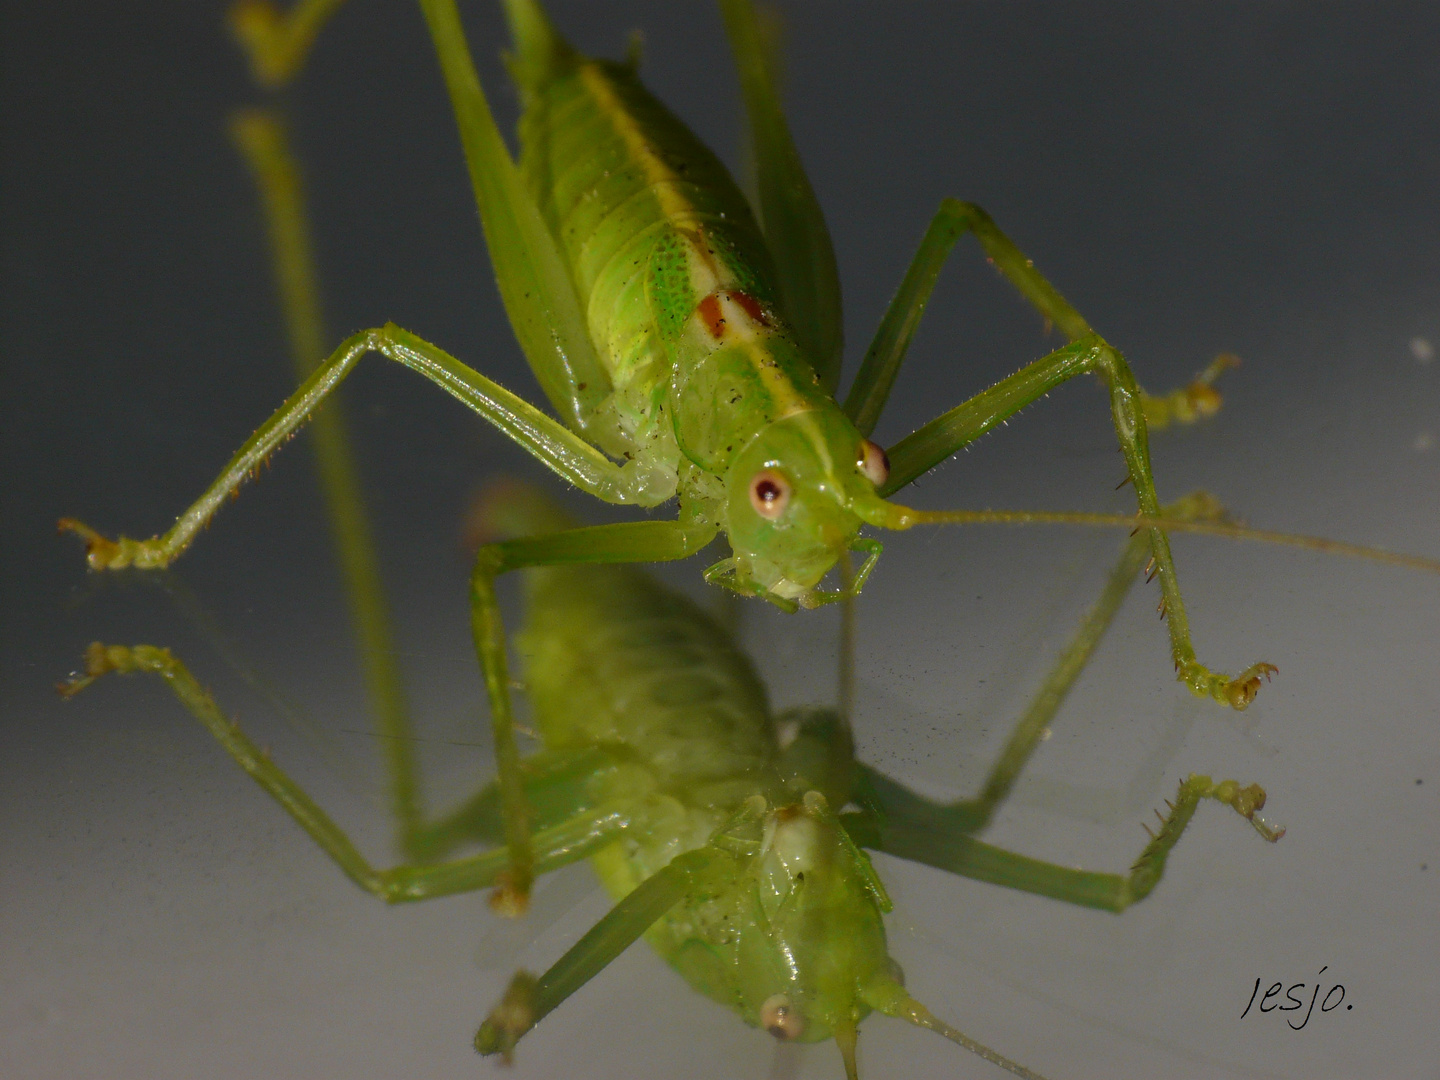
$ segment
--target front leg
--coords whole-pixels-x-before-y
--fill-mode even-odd
[[[1142,517],[1160,517],[1148,446],[1147,419],[1164,423],[1194,419],[1218,409],[1218,398],[1210,384],[1233,360],[1216,360],[1189,390],[1159,397],[1143,393],[1123,356],[1099,335],[979,207],[947,199],[937,214],[859,372],[843,408],[867,434],[878,419],[937,274],[955,241],[966,231],[974,232],[991,263],[1071,342],[931,421],[889,449],[890,474],[879,494],[888,497],[1057,386],[1081,374],[1096,374],[1108,389],[1112,420]],[[1167,621],[1176,676],[1198,694],[1240,710],[1247,707],[1275,666],[1261,662],[1233,677],[1212,671],[1196,658],[1166,533],[1153,526],[1147,532],[1163,595],[1160,611]],[[944,514],[897,515],[897,527],[946,521]]]
[[[524,911],[534,873],[527,807],[514,732],[505,633],[495,593],[495,578],[502,573],[520,568],[582,564],[658,562],[682,559],[700,551],[716,536],[716,527],[675,521],[647,521],[577,528],[543,536],[504,541],[483,546],[477,554],[471,578],[472,629],[489,696],[499,784],[510,864],[490,902],[495,910],[514,916]]]
[[[889,495],[1061,383],[1085,372],[1100,375],[1109,392],[1112,421],[1135,491],[1140,515],[1151,520],[1162,517],[1151,468],[1142,397],[1124,357],[1101,338],[1092,336],[1053,352],[925,425],[889,450],[891,474],[880,494]],[[1250,705],[1262,682],[1278,669],[1261,661],[1235,676],[1214,672],[1196,658],[1167,535],[1161,527],[1152,526],[1146,529],[1163,597],[1158,610],[1167,621],[1175,673],[1194,693],[1241,710]],[[968,514],[949,516],[944,512],[902,511],[897,507],[894,527],[970,519]]]

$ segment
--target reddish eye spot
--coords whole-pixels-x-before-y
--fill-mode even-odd
[[[771,327],[771,321],[765,310],[757,299],[744,292],[736,290],[729,293],[729,298],[737,305],[755,322],[763,327]]]
[[[767,469],[757,473],[750,483],[749,494],[752,506],[760,516],[772,521],[778,519],[785,511],[791,495],[791,487],[785,477],[776,471]]]
[[[718,294],[712,293],[702,299],[698,306],[698,313],[707,330],[712,337],[719,341],[723,336],[726,322],[723,314]]]
[[[762,1005],[760,1011],[760,1024],[778,1040],[787,1041],[797,1038],[803,1033],[805,1026],[804,1019],[785,994],[776,994],[767,999]]]
[[[877,487],[883,485],[889,477],[890,463],[884,449],[877,444],[867,439],[862,441],[857,463],[859,470]]]

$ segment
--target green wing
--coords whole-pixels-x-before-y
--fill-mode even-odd
[[[453,105],[491,259],[504,304],[518,340],[544,392],[569,428],[582,433],[594,409],[609,390],[609,378],[596,355],[567,268],[497,129],[471,59],[453,0],[420,0],[429,25]],[[512,5],[525,15],[527,5]]]
[[[748,118],[759,200],[758,215],[776,267],[786,318],[811,359],[823,387],[833,395],[840,378],[843,348],[841,292],[833,246],[821,211],[782,112],[764,34],[750,0],[720,0],[738,71]]]

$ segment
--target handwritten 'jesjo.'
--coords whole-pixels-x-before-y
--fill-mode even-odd
[[[1257,1012],[1266,1013],[1274,1011],[1291,1012],[1305,1008],[1304,991],[1307,984],[1302,982],[1293,984],[1286,990],[1281,982],[1275,982],[1260,996],[1261,978],[1257,977],[1250,1000],[1241,1016],[1243,1020],[1254,1005],[1258,996],[1260,1000]],[[1327,1013],[1339,1007],[1345,997],[1345,986],[1335,983],[1321,1000],[1320,1009],[1322,1013]],[[1322,985],[1317,979],[1304,1019],[1299,1025],[1295,1024],[1292,1018],[1286,1018],[1286,1023],[1294,1030],[1301,1030],[1308,1024]],[[1279,996],[1283,989],[1288,1005],[1275,1000],[1272,1004],[1272,999]],[[1327,965],[1321,968],[1317,976],[1328,969]],[[1346,1011],[1352,1009],[1354,1005],[1346,1005]],[[1298,989],[1300,997],[1295,996]]]

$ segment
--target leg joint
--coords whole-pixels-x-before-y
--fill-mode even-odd
[[[941,212],[955,217],[968,226],[973,228],[982,224],[993,225],[993,220],[985,210],[975,203],[964,201],[951,197],[942,198]]]

